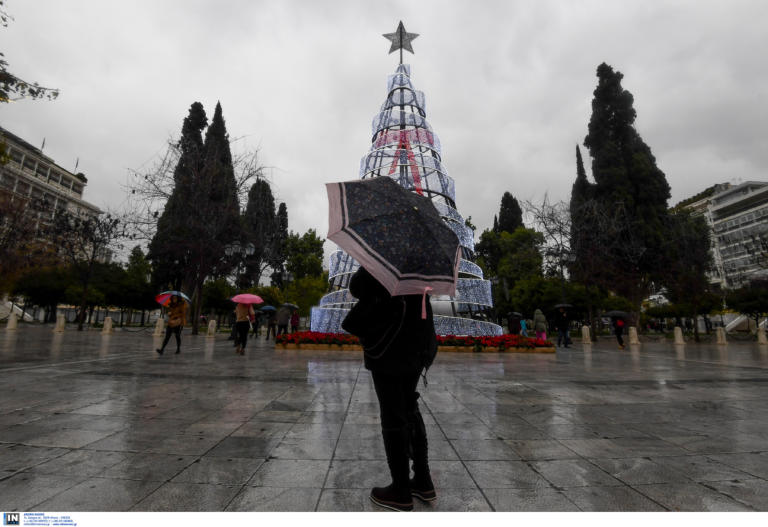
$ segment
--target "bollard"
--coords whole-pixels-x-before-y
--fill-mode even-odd
[[[113,322],[111,317],[105,317],[103,324],[102,332],[100,333],[105,334],[111,334],[113,331]]]
[[[721,327],[717,327],[719,328],[716,328],[716,340],[717,344],[722,345],[726,345],[727,343],[725,329]]]
[[[674,344],[678,345],[682,345],[685,344],[683,337],[682,330],[678,325],[674,329]]]
[[[589,326],[585,325],[583,325],[581,329],[582,335],[582,344],[587,345],[592,343],[591,340],[590,330]]]
[[[54,328],[54,332],[63,332],[65,331],[66,323],[66,319],[65,315],[61,314],[58,314],[56,320],[56,324]]]
[[[157,321],[153,335],[157,337],[159,336],[163,336],[165,328],[164,325],[165,324],[164,320],[161,316]]]
[[[757,332],[758,342],[759,344],[764,345],[768,344],[768,340],[766,337],[766,332],[765,328],[758,328]]]
[[[207,336],[208,338],[212,338],[216,336],[216,320],[210,320],[208,324]]]
[[[6,327],[6,331],[11,331],[16,330],[18,326],[18,322],[16,313],[11,312],[9,315],[8,320]]]
[[[636,327],[629,327],[629,344],[632,345],[636,345],[640,344]]]

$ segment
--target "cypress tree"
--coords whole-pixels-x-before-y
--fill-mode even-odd
[[[667,223],[667,201],[670,196],[670,189],[663,172],[657,167],[655,158],[634,127],[636,113],[633,107],[633,95],[621,87],[622,74],[604,63],[597,68],[598,85],[594,92],[591,117],[584,143],[592,157],[592,173],[596,183],[593,188],[595,201],[604,209],[624,208],[626,223],[617,234],[621,245],[606,254],[605,264],[612,271],[614,289],[632,300],[639,307],[640,302],[648,292],[651,282],[660,278],[663,272],[665,229]],[[634,246],[632,250],[625,250],[630,246]]]
[[[288,217],[286,203],[280,203],[275,220],[274,235],[272,239],[270,253],[270,259],[269,266],[278,274],[282,272],[286,259],[286,245],[288,237]]]
[[[246,274],[251,284],[258,283],[263,272],[270,259],[270,251],[276,223],[275,204],[270,185],[266,180],[259,178],[251,187],[248,194],[248,200],[243,218],[247,241],[254,245],[254,254],[246,258]]]
[[[524,227],[522,216],[522,211],[517,200],[509,192],[505,192],[501,200],[500,211],[498,217],[498,230],[499,232],[503,231],[513,233],[519,227]]]
[[[494,233],[498,233],[499,231],[498,215],[494,215],[493,226],[492,230]]]
[[[185,271],[190,267],[191,243],[194,238],[194,231],[188,220],[190,213],[190,206],[195,190],[195,181],[202,170],[203,162],[203,146],[202,131],[207,124],[207,119],[202,103],[194,102],[190,107],[188,115],[183,122],[180,140],[178,144],[179,158],[174,171],[174,188],[158,221],[156,233],[149,245],[148,258],[153,261],[154,275],[154,282],[161,288],[181,289]]]

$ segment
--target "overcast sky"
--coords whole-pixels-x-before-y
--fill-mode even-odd
[[[6,8],[15,19],[0,32],[0,48],[15,75],[62,91],[57,101],[20,101],[0,105],[0,124],[37,146],[46,138],[45,153],[71,171],[76,159],[89,181],[84,198],[103,208],[120,208],[128,171],[150,168],[170,137],[177,137],[192,101],[202,102],[210,118],[219,100],[231,138],[238,138],[236,152],[259,147],[262,163],[269,166],[275,200],[287,202],[290,230],[301,232],[314,227],[323,238],[327,232],[327,206],[324,182],[357,179],[360,159],[370,148],[371,121],[386,96],[386,79],[397,67],[398,57],[382,34],[395,31],[398,21],[420,36],[412,43],[416,55],[405,53],[415,87],[426,93],[428,119],[443,144],[443,160],[456,184],[457,209],[481,230],[491,225],[505,190],[522,200],[568,199],[575,174],[575,148],[586,136],[597,65],[604,61],[624,74],[623,87],[634,95],[638,131],[652,150],[671,187],[671,205],[717,182],[768,180],[768,60],[767,1],[660,0],[348,1],[58,0],[7,0]],[[588,152],[581,147],[589,173]]]

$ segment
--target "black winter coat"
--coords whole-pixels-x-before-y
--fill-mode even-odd
[[[426,319],[422,319],[422,295],[408,295],[392,297],[384,287],[369,273],[362,266],[351,278],[349,288],[351,294],[358,299],[358,303],[352,310],[343,323],[344,328],[351,332],[355,331],[354,327],[366,324],[366,320],[360,320],[360,315],[370,317],[371,327],[394,318],[387,341],[392,343],[383,351],[367,349],[366,343],[362,338],[364,351],[364,366],[369,370],[383,373],[398,374],[408,374],[419,373],[430,366],[437,352],[437,344],[431,305],[429,295],[425,297]]]

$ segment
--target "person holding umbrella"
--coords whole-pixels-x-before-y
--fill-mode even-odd
[[[293,313],[291,316],[290,323],[291,329],[291,333],[296,333],[298,330],[300,319],[298,311],[298,309],[294,309]]]
[[[234,310],[236,320],[235,325],[236,332],[235,337],[235,341],[236,353],[240,355],[244,355],[247,342],[248,335],[250,328],[250,318],[255,315],[255,313],[251,304],[238,303]]]
[[[235,326],[236,334],[235,339],[236,353],[240,355],[244,355],[248,336],[251,326],[251,319],[256,315],[251,304],[263,302],[262,298],[254,294],[243,293],[232,297],[232,301],[238,303],[234,309],[235,319]]]
[[[186,321],[186,315],[187,307],[186,303],[183,299],[182,293],[176,292],[171,292],[175,294],[162,293],[156,297],[156,300],[162,304],[168,306],[168,319],[166,329],[166,333],[161,347],[155,350],[161,356],[172,335],[175,335],[177,347],[176,354],[180,354],[181,337],[181,333]],[[163,295],[167,295],[167,299],[162,299]]]
[[[288,330],[288,326],[290,321],[291,315],[291,310],[287,306],[283,305],[277,312],[276,318],[277,328],[277,335],[287,334]]]
[[[419,378],[431,365],[436,355],[437,343],[429,294],[455,295],[460,255],[459,239],[443,221],[430,200],[405,189],[388,177],[376,177],[364,180],[327,184],[329,203],[329,237],[362,265],[350,280],[349,292],[358,299],[341,326],[361,340],[365,368],[370,370],[379,405],[383,442],[392,483],[385,487],[374,487],[369,498],[379,506],[400,511],[413,511],[413,496],[423,501],[434,501],[437,496],[429,471],[426,428],[418,406],[419,393],[416,389]],[[409,455],[412,459],[414,476],[410,478]]]

